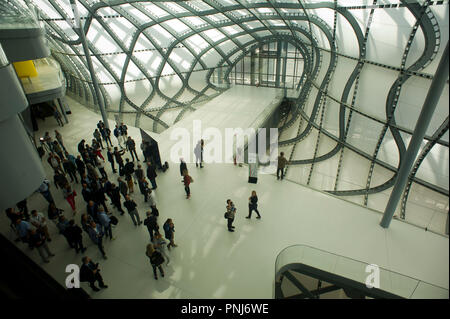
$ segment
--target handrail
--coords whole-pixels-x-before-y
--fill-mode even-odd
[[[348,257],[340,255],[307,245],[301,244],[296,244],[284,248],[277,256],[275,263],[275,282],[279,284],[287,271],[292,270],[300,270],[303,268],[314,269],[322,275],[326,274],[334,278],[341,278],[351,283],[361,286],[365,286],[367,277],[371,274],[365,271],[370,264]],[[414,299],[420,298],[429,299],[444,299],[449,298],[449,292],[448,287],[446,288],[417,279],[379,266],[379,284],[378,291],[382,292],[388,296],[398,296],[403,298]]]

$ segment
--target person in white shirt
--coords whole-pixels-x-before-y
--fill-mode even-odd
[[[30,221],[32,225],[36,227],[36,228],[44,233],[46,238],[50,243],[51,239],[48,230],[46,219],[42,213],[35,211],[37,210],[32,210],[31,213]]]
[[[150,206],[151,207],[156,206],[156,200],[153,193],[151,189],[148,189],[148,195],[147,199]]]

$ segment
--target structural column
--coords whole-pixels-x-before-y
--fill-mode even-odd
[[[433,115],[438,102],[440,98],[449,74],[449,62],[448,41],[447,44],[428,92],[418,119],[404,159],[400,166],[395,184],[387,205],[380,225],[385,228],[388,228],[392,219],[408,180],[410,172],[413,166],[416,157],[418,153],[425,134]]]
[[[92,80],[93,85],[97,99],[97,101],[105,126],[109,129],[109,124],[101,93],[99,87],[98,83],[93,66],[90,54],[88,45],[86,39],[83,28],[82,28],[77,7],[75,0],[70,0],[70,4],[71,4],[74,15],[77,30],[82,44],[86,59],[87,64]]]

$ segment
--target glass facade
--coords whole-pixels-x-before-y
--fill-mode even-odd
[[[108,115],[113,118],[116,113],[129,124],[156,132],[161,132],[206,101],[220,94],[231,85],[249,85],[286,88],[293,99],[291,113],[280,121],[280,147],[291,161],[287,174],[288,179],[322,190],[379,211],[383,212],[428,90],[448,39],[449,15],[448,1],[335,0],[331,1],[309,0],[245,1],[223,0],[189,1],[115,1],[77,0],[77,5]],[[448,87],[447,83],[426,136],[397,215],[409,222],[439,233],[444,233],[449,209]],[[36,6],[40,22],[45,23],[53,56],[60,64],[67,80],[68,92],[88,107],[97,108],[95,95],[79,37],[73,27],[74,17],[69,0],[7,0],[6,3]]]

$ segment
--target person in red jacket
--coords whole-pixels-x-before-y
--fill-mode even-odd
[[[183,171],[183,178],[182,183],[184,183],[186,194],[186,198],[189,199],[190,197],[190,188],[189,186],[193,181],[192,177],[189,175],[187,169]]]

